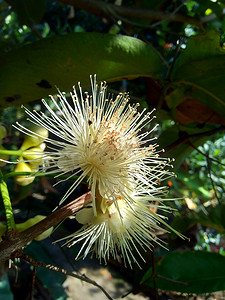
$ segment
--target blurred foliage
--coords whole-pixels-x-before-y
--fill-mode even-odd
[[[98,80],[107,80],[110,84],[110,91],[129,91],[133,102],[139,101],[141,105],[150,108],[157,107],[157,116],[160,124],[158,144],[166,149],[166,155],[176,159],[174,166],[177,175],[166,183],[170,188],[170,196],[177,198],[169,205],[178,210],[168,217],[172,226],[191,239],[183,242],[171,234],[164,238],[171,252],[166,253],[156,247],[155,252],[155,265],[146,257],[147,263],[143,271],[133,270],[137,292],[147,289],[152,297],[155,286],[163,290],[192,293],[206,293],[224,289],[224,259],[225,207],[224,203],[225,187],[225,140],[224,136],[225,116],[225,49],[225,1],[209,0],[186,1],[180,0],[157,0],[89,1],[89,5],[83,0],[66,1],[34,0],[0,0],[0,91],[1,121],[8,129],[2,145],[8,149],[18,149],[23,141],[23,136],[14,131],[11,126],[17,119],[26,124],[25,118],[17,105],[27,102],[26,107],[39,110],[43,109],[39,99],[56,92],[55,86],[66,92],[80,80],[84,87],[88,85],[90,74],[96,73]],[[12,177],[7,180],[16,218],[21,223],[38,214],[48,215],[59,202],[64,189],[68,189],[68,182],[55,189],[50,188],[56,180],[43,178],[26,187],[16,186]],[[31,253],[38,260],[45,260],[37,242],[32,242]],[[0,286],[4,299],[13,299],[9,294],[9,286],[6,278]],[[74,221],[67,221],[57,234],[74,229]],[[5,173],[12,171],[14,166],[10,165],[3,168]],[[73,197],[83,193],[86,187],[82,186]],[[4,211],[1,203],[1,221],[4,221]],[[53,289],[48,283],[49,279],[43,280],[49,288]],[[55,285],[62,281],[61,276]]]

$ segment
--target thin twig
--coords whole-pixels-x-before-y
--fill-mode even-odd
[[[170,151],[175,148],[182,144],[189,144],[187,143],[191,140],[190,139],[198,138],[198,139],[202,137],[209,136],[213,135],[217,133],[225,130],[225,128],[224,126],[220,126],[222,127],[217,128],[204,132],[202,132],[194,134],[188,135],[186,132],[185,135],[181,137],[170,145],[166,147],[167,152]]]
[[[185,5],[187,1],[182,2],[174,11],[173,11],[166,17],[162,20],[158,21],[153,24],[152,23],[152,27],[155,27],[166,21],[176,14],[184,5],[184,3]]]
[[[112,10],[114,15],[118,15],[120,20],[123,18],[128,19],[147,19],[153,21],[158,20],[162,20],[167,19],[167,21],[174,22],[187,23],[198,26],[202,31],[202,23],[200,19],[181,14],[171,14],[166,12],[156,11],[144,8],[119,6],[104,1],[88,0],[57,0],[60,2],[65,3],[84,10],[97,16],[101,18],[111,18]]]
[[[177,48],[176,46],[176,51],[174,56],[173,59],[173,60],[168,73],[167,80],[170,80],[173,69],[177,58],[182,44],[181,39],[182,38],[179,38]]]
[[[30,296],[30,300],[33,300],[34,291],[35,283],[37,268],[36,263],[35,266],[33,263],[33,267],[32,282]]]
[[[23,253],[21,254],[21,258],[25,260],[31,264],[36,267],[40,267],[59,272],[68,276],[70,276],[88,283],[93,285],[97,287],[105,294],[108,299],[113,300],[113,298],[108,294],[104,288],[95,281],[91,279],[85,275],[84,274],[82,275],[75,274],[64,269],[48,264],[47,264],[40,262],[35,261],[34,259],[27,255]]]
[[[209,176],[211,183],[211,184],[213,188],[215,196],[219,204],[221,204],[221,202],[217,194],[216,188],[214,184],[214,182],[212,178],[211,167],[211,163],[209,158],[207,157],[206,156],[207,167]]]
[[[125,24],[131,25],[134,27],[139,28],[146,29],[156,32],[154,31],[159,31],[164,33],[181,37],[189,38],[183,33],[181,33],[170,31],[165,30],[161,28],[157,28],[152,26],[153,25],[145,25],[141,23],[134,22],[115,14],[115,12],[113,12],[111,16],[110,16],[114,23],[118,25],[116,26],[119,26],[122,32],[129,36],[130,36],[130,34],[124,27],[124,26],[118,24],[118,21],[122,21],[124,25]],[[142,39],[143,41],[143,38]]]
[[[222,163],[218,160],[213,158],[200,150],[196,147],[195,148],[195,144],[194,146],[189,140],[187,143],[188,144],[199,153],[203,155],[205,157],[211,160],[211,161],[215,161],[214,162],[219,164],[223,166],[225,166],[225,164]]]
[[[35,27],[36,26],[32,25],[30,26],[29,26],[34,35],[40,40],[44,38],[43,37],[38,31]]]

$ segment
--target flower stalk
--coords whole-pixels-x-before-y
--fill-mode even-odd
[[[2,173],[0,169],[0,191],[2,196],[4,208],[5,208],[6,221],[7,225],[7,229],[10,230],[15,229],[15,221],[14,219],[12,207],[6,182],[4,181]]]
[[[18,150],[11,150],[1,149],[0,151],[0,155],[3,154],[7,155],[22,156],[23,152],[24,151],[20,149]]]

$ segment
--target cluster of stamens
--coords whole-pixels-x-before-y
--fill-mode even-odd
[[[75,175],[79,176],[64,195],[62,202],[85,180],[88,184],[92,193],[92,206],[87,214],[85,208],[77,214],[77,220],[85,225],[80,231],[70,236],[69,242],[73,244],[83,240],[83,245],[79,254],[84,250],[84,257],[93,248],[99,258],[106,261],[111,254],[116,259],[119,248],[126,260],[131,266],[131,260],[137,261],[133,253],[134,249],[143,260],[136,245],[139,244],[143,247],[151,248],[151,240],[157,240],[155,233],[159,226],[160,217],[149,209],[153,203],[159,203],[158,207],[166,210],[168,209],[160,197],[164,192],[164,188],[159,186],[162,180],[172,175],[169,171],[165,171],[165,167],[171,165],[169,161],[160,157],[160,153],[157,149],[158,145],[153,142],[156,138],[151,136],[157,125],[151,129],[147,129],[153,118],[150,113],[145,114],[145,110],[138,112],[139,104],[133,105],[128,104],[129,94],[119,94],[115,99],[106,97],[106,83],[102,83],[98,87],[95,76],[91,81],[92,91],[91,95],[83,93],[79,83],[79,97],[75,87],[71,95],[72,103],[67,100],[65,93],[60,92],[56,99],[51,97],[55,110],[44,100],[42,101],[50,115],[35,111],[31,112],[25,108],[26,112],[31,118],[33,123],[45,127],[48,131],[57,136],[57,140],[49,138],[45,140],[50,150],[45,152],[43,156],[43,171],[60,175],[69,174],[69,178]],[[30,134],[29,130],[20,125],[19,129]]]

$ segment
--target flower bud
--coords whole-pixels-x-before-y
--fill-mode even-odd
[[[35,178],[35,176],[26,175],[23,175],[19,176],[15,176],[15,181],[18,185],[22,186],[26,186],[33,182]],[[16,166],[14,170],[16,172],[33,172],[37,170],[32,169],[32,168],[28,163],[24,162],[19,162]]]
[[[39,145],[44,142],[45,139],[48,138],[48,130],[42,127],[38,126],[34,126],[29,129],[40,136],[32,135],[33,136],[26,135],[24,139],[24,141],[20,149],[22,150],[26,150],[32,147],[35,147]]]
[[[23,223],[17,224],[16,225],[16,229],[20,232],[21,232],[40,222],[41,221],[47,217],[42,215],[38,215],[34,217],[29,219]],[[44,239],[51,235],[52,231],[53,231],[53,227],[51,227],[33,239],[39,241]]]
[[[42,162],[43,152],[45,148],[46,145],[43,143],[39,145],[40,146],[30,148],[30,149],[23,152],[23,157],[27,160],[29,160],[29,163],[33,166],[37,166],[41,164]]]
[[[91,207],[85,207],[83,208],[79,211],[76,213],[76,217],[75,217],[76,219],[79,223],[84,225],[85,224],[90,223],[93,219],[94,215],[93,212],[93,208]]]

